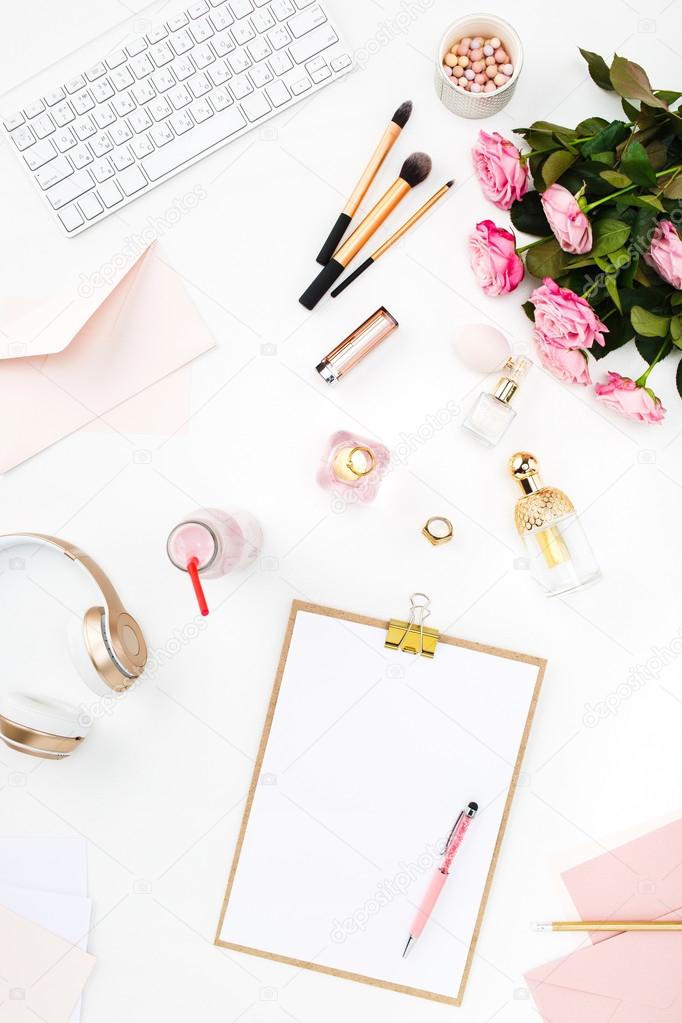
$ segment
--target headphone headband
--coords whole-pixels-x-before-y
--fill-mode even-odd
[[[132,681],[143,673],[147,658],[147,650],[141,630],[134,618],[126,612],[116,590],[108,577],[97,563],[87,554],[71,543],[49,535],[26,532],[0,535],[0,551],[23,545],[34,545],[45,546],[65,555],[80,566],[96,585],[103,599],[104,608],[91,609],[86,614],[86,630],[90,630],[92,643],[98,640],[97,629],[92,620],[91,612],[102,612],[102,639],[113,660],[118,663],[120,672]],[[118,684],[110,687],[117,689],[122,687]],[[95,666],[100,669],[100,663]]]

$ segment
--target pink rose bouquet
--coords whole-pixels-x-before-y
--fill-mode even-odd
[[[644,261],[657,272],[660,277],[678,291],[682,290],[682,241],[676,229],[670,220],[665,219],[658,222],[654,231],[649,248],[644,254]]]
[[[545,278],[543,284],[534,290],[529,299],[535,308],[534,325],[534,333],[543,343],[566,349],[589,349],[595,343],[605,346],[604,334],[608,329],[585,299],[577,295],[569,289],[560,287],[553,279]]]
[[[645,423],[660,423],[663,419],[666,411],[663,407],[661,401],[647,388],[638,382],[614,372],[609,372],[607,381],[596,385],[595,392],[599,400],[604,404],[630,419]]]
[[[511,292],[518,286],[524,275],[524,267],[522,259],[517,255],[514,235],[510,231],[499,228],[490,220],[484,220],[477,224],[469,239],[471,265],[477,280],[486,295],[497,296]]]
[[[562,250],[568,253],[583,254],[591,250],[593,242],[592,230],[590,222],[572,193],[561,185],[556,183],[546,189],[540,196],[541,204],[550,227]]]
[[[521,199],[528,189],[528,170],[517,147],[495,131],[491,134],[481,130],[472,151],[474,169],[484,195],[500,209],[509,210],[513,202]]]

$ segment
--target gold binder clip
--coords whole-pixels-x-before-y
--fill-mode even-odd
[[[430,599],[427,595],[417,592],[410,596],[411,607],[408,621],[390,620],[385,641],[385,647],[394,650],[398,650],[427,657],[433,658],[439,637],[438,630],[425,627],[424,622],[430,615]]]

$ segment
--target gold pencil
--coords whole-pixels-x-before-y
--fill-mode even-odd
[[[556,921],[536,924],[535,929],[539,931],[568,932],[606,932],[669,931],[682,931],[682,920],[624,921],[611,920],[589,921],[582,920],[580,921]]]

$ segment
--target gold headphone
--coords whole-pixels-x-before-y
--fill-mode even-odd
[[[47,535],[28,533],[0,535],[0,551],[24,544],[47,546],[65,555],[80,566],[94,582],[101,594],[103,606],[90,607],[70,631],[69,644],[76,669],[86,685],[99,696],[124,692],[142,675],[147,661],[147,648],[140,625],[125,609],[109,578],[92,558],[70,543]],[[9,747],[32,756],[48,759],[61,759],[70,755],[83,740],[89,728],[79,708],[61,701],[17,693],[0,695],[0,737]]]

